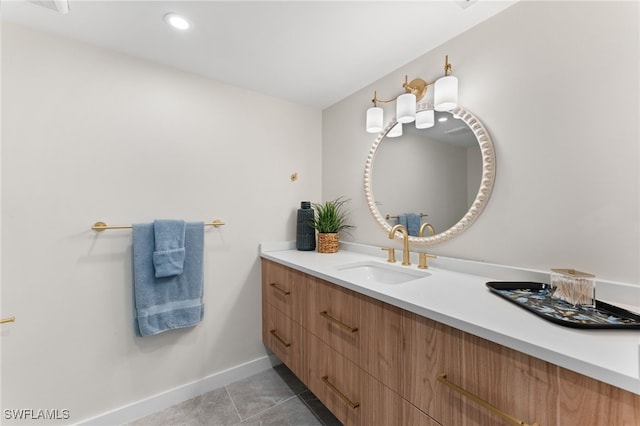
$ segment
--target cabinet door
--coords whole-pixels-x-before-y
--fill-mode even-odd
[[[360,352],[358,364],[368,373],[399,394],[401,393],[401,375],[402,341],[401,331],[402,315],[401,309],[362,295],[361,306],[360,335]]]
[[[308,330],[338,352],[354,362],[358,362],[361,334],[360,305],[360,297],[354,292],[318,279],[307,277],[305,284],[307,295],[306,301],[308,306],[305,325]]]
[[[455,383],[505,413],[527,424],[553,425],[557,424],[557,404],[558,398],[557,367],[541,360],[469,334],[464,334],[464,381]],[[464,405],[466,424],[492,426],[514,424],[466,397]]]
[[[558,423],[564,426],[598,426],[602,425],[633,426],[640,424],[640,396],[624,390],[565,369],[559,368],[559,387],[560,401]]]
[[[301,326],[283,313],[271,305],[265,304],[266,308],[263,306],[263,341],[286,366],[303,381],[305,381],[302,354],[302,331]]]
[[[303,277],[302,273],[287,267],[262,258],[262,285],[263,301],[275,307],[297,322],[301,322],[302,285]]]
[[[438,375],[445,373],[450,380],[460,382],[462,378],[462,332],[452,328],[409,312],[404,312],[403,323],[403,398],[407,400],[439,422],[445,425],[457,426],[463,424],[463,414],[461,409],[463,402],[461,395],[446,388],[437,379]]]

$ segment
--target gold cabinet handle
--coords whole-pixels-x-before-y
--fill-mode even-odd
[[[358,327],[352,327],[346,324],[334,317],[329,314],[328,311],[323,311],[319,314],[323,317],[332,322],[349,331],[353,333],[358,331]]]
[[[447,380],[447,375],[444,373],[437,375],[437,380],[450,388],[475,402],[507,420],[516,425],[523,426],[541,426],[536,422],[530,425],[519,419],[503,411],[474,394],[459,386]]]
[[[11,316],[13,317],[11,317],[0,319],[0,324],[8,323],[13,322],[15,322],[15,317]]]
[[[284,289],[277,284],[275,283],[270,283],[270,286],[279,291],[285,295],[287,295],[291,294],[291,292],[287,290]]]
[[[328,376],[327,377],[326,375],[321,378],[322,382],[323,382],[335,393],[346,403],[353,409],[358,408],[361,404],[357,402],[353,402],[347,397],[329,381]]]
[[[291,343],[286,342],[277,332],[274,328],[273,330],[270,330],[270,334],[274,336],[280,343],[286,347],[290,347],[291,345]]]

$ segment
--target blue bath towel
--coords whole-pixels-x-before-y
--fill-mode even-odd
[[[167,330],[193,326],[202,320],[204,314],[203,293],[203,260],[204,238],[204,222],[186,223],[185,236],[185,260],[182,274],[173,276],[156,278],[154,273],[153,254],[155,241],[153,224],[133,224],[133,233],[134,297],[135,301],[136,330],[140,336],[154,335]]]
[[[181,220],[156,220],[153,225],[154,227],[155,251],[153,253],[153,260],[156,277],[167,277],[181,274],[183,272],[185,256],[184,239],[185,241],[185,222]]]

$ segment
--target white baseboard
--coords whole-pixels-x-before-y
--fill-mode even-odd
[[[78,422],[77,426],[105,426],[124,425],[145,416],[213,390],[218,389],[239,380],[269,369],[282,362],[275,355],[265,356],[217,373],[196,381],[130,404],[95,417]]]

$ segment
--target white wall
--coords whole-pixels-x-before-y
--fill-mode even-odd
[[[353,218],[358,227],[352,234],[355,241],[375,245],[390,245],[390,241],[371,215],[365,203],[362,177],[367,154],[376,136],[364,132],[364,117],[375,89],[383,99],[400,94],[405,75],[430,81],[441,75],[444,56],[448,54],[460,83],[460,103],[475,114],[486,126],[494,142],[497,160],[497,173],[493,193],[483,214],[470,228],[454,239],[427,249],[434,254],[547,270],[552,267],[571,267],[591,272],[604,279],[638,284],[640,251],[639,116],[639,2],[604,2],[521,2],[363,89],[323,112],[323,196],[328,199],[342,194],[352,199]]]
[[[2,408],[68,408],[74,423],[266,355],[261,340],[261,300],[258,243],[295,238],[295,212],[301,200],[320,201],[321,112],[118,54],[7,24],[2,27],[2,314],[16,316],[17,323],[2,327]],[[180,218],[191,220],[223,219],[227,226],[205,231],[205,319],[198,327],[138,338],[133,330],[131,230],[114,230],[96,234],[89,227],[99,219],[111,224],[149,222],[156,218]],[[296,183],[288,179],[293,172],[299,173]]]

